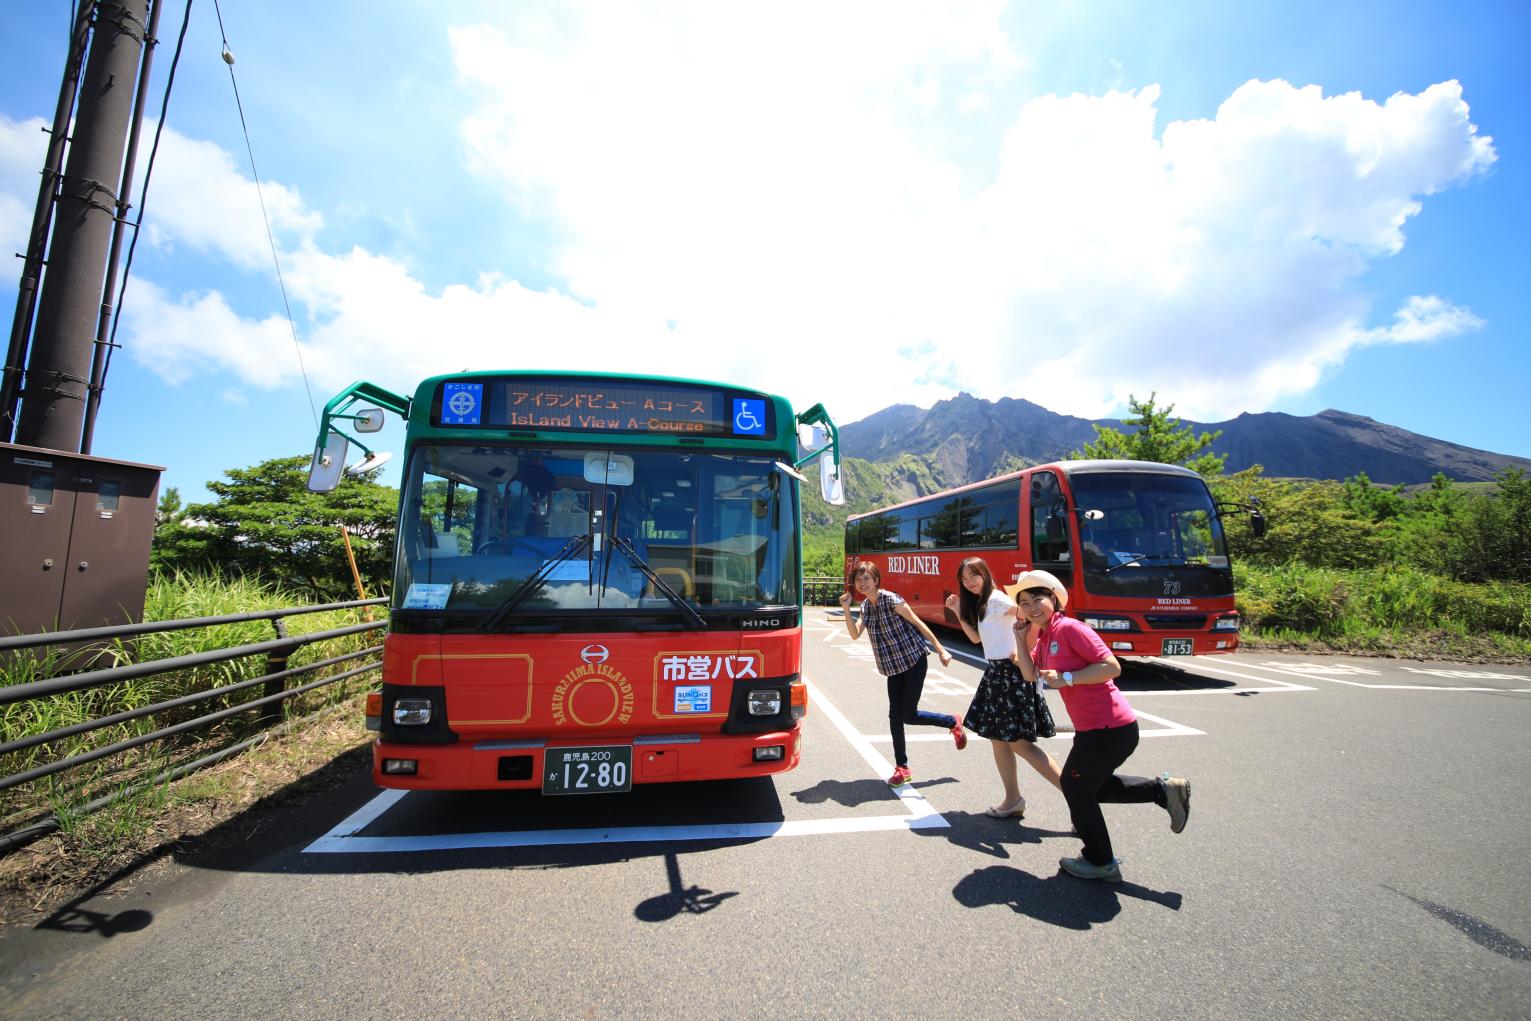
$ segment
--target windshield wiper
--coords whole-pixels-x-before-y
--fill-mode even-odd
[[[697,610],[666,583],[637,552],[628,539],[618,536],[610,539],[610,546],[620,550],[630,561],[668,600],[685,613],[688,619],[697,627],[703,629],[707,628],[707,623]]]
[[[1152,555],[1145,553],[1141,553],[1128,560],[1107,567],[1104,573],[1108,575],[1118,569],[1137,563],[1146,559],[1150,559]]]
[[[544,563],[537,573],[525,579],[480,625],[478,630],[484,632],[495,631],[516,608],[543,585],[556,567],[570,559],[589,545],[591,538],[589,532],[571,537],[560,551]]]

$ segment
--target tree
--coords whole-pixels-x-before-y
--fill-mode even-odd
[[[1069,453],[1068,459],[1131,459],[1186,466],[1209,479],[1222,473],[1226,456],[1204,451],[1221,435],[1221,431],[1196,435],[1189,426],[1183,426],[1180,419],[1170,419],[1175,405],[1155,408],[1156,391],[1143,403],[1130,394],[1129,405],[1132,415],[1123,424],[1135,428],[1131,433],[1095,424],[1096,439],[1085,444],[1083,451]]]
[[[331,493],[310,493],[306,487],[307,456],[271,459],[250,468],[226,471],[227,480],[208,483],[216,503],[190,505],[180,518],[167,521],[155,531],[154,564],[161,569],[211,569],[256,576],[283,586],[304,589],[321,599],[336,600],[356,597],[340,527],[347,526],[360,575],[370,595],[376,595],[390,579],[398,491],[375,483],[375,474],[347,478]]]
[[[1445,551],[1446,566],[1456,579],[1472,582],[1495,580],[1531,582],[1531,480],[1522,469],[1510,467],[1496,473],[1497,493],[1474,494],[1465,504],[1460,522],[1450,532]]]
[[[167,487],[160,498],[156,513],[156,528],[181,521],[184,516],[181,498],[177,487]]]

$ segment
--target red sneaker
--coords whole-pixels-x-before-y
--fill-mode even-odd
[[[967,746],[968,740],[967,736],[963,727],[963,717],[959,714],[954,716],[955,722],[950,731],[955,743],[957,750],[961,751]]]
[[[898,766],[887,780],[888,786],[897,787],[909,783],[912,779],[912,772],[907,766]]]

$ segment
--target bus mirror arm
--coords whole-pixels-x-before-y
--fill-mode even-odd
[[[334,461],[344,461],[348,443],[355,443],[365,455],[363,460],[345,470],[346,474],[359,475],[379,467],[390,455],[373,451],[354,437],[342,432],[335,423],[339,421],[352,422],[357,432],[376,432],[382,428],[384,410],[391,411],[408,421],[413,400],[364,381],[356,381],[327,402],[320,420],[310,472],[308,487],[312,492],[332,491],[340,482],[340,473],[334,470]],[[378,405],[353,412],[353,407],[362,400]]]
[[[821,495],[825,502],[833,506],[843,506],[845,502],[841,455],[837,428],[821,404],[817,404],[797,416],[799,427],[799,443],[810,452],[794,463],[793,467],[800,468],[816,458],[822,458],[826,453],[831,456],[821,459]]]
[[[1224,511],[1248,512],[1251,534],[1256,538],[1262,537],[1266,533],[1267,522],[1262,512],[1258,497],[1250,496],[1247,503],[1242,503],[1220,501],[1215,504],[1215,508],[1221,516]]]

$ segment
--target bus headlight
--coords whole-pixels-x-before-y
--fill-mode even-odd
[[[1238,631],[1240,628],[1240,622],[1237,614],[1233,614],[1217,618],[1214,624],[1214,630],[1219,631]]]
[[[774,745],[770,746],[758,747],[753,750],[753,758],[754,762],[773,761],[781,761],[784,757],[785,747],[781,745]]]
[[[782,706],[782,695],[780,691],[775,689],[751,690],[748,694],[748,711],[751,716],[774,716],[780,714]]]
[[[432,708],[430,699],[408,698],[401,698],[394,701],[392,717],[394,724],[398,726],[416,726],[429,724],[431,720]]]
[[[1135,630],[1133,623],[1130,619],[1119,617],[1085,616],[1080,618],[1086,625],[1097,631],[1126,631]]]

